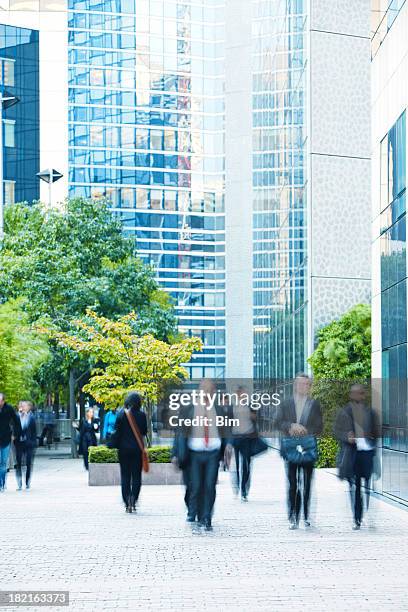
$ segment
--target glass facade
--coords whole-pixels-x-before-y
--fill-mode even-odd
[[[254,41],[253,110],[253,187],[254,191],[253,216],[254,238],[254,375],[257,379],[278,378],[292,378],[296,372],[304,369],[306,356],[306,187],[304,154],[305,146],[305,42],[306,2],[302,0],[255,0],[253,25]]]
[[[383,386],[382,401],[383,433],[383,480],[382,485],[384,493],[408,500],[407,389],[407,272],[406,249],[406,113],[404,112],[381,142],[380,146],[381,166],[380,176],[381,228],[380,242],[381,250],[381,293],[382,381]]]
[[[223,91],[224,71],[224,8],[221,0],[69,0],[69,195],[107,197],[113,210],[123,221],[124,230],[135,237],[139,256],[156,267],[160,284],[174,297],[181,330],[202,337],[205,347],[191,365],[191,376],[223,376],[225,364],[225,284]]]
[[[0,25],[0,86],[3,96],[17,98],[18,102],[7,108],[7,103],[3,103],[3,145],[4,199],[6,204],[22,201],[32,202],[39,199],[39,181],[35,174],[40,171],[39,164],[40,146],[39,137],[39,31],[5,25]]]
[[[372,32],[372,55],[375,55],[397,17],[402,8],[405,4],[406,0],[372,0],[372,24],[371,28]]]

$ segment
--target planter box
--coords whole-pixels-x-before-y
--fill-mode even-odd
[[[177,471],[172,464],[150,463],[150,469],[148,473],[142,473],[142,485],[177,485],[182,484],[182,479],[181,472]],[[121,484],[120,471],[119,463],[104,463],[89,463],[89,478],[88,482],[89,486],[113,486]]]

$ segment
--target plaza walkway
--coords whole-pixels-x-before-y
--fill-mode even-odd
[[[126,515],[121,505],[118,487],[89,488],[81,462],[77,460],[38,458],[31,492],[15,492],[14,474],[9,479],[7,492],[0,496],[0,531],[1,537],[0,590],[34,589],[69,590],[71,602],[69,610],[207,611],[255,611],[408,610],[408,512],[373,499],[371,522],[359,532],[351,531],[351,517],[344,485],[331,474],[320,471],[315,482],[313,510],[314,529],[289,531],[285,515],[284,473],[280,459],[274,452],[256,461],[249,504],[243,504],[233,497],[228,474],[221,473],[212,533],[193,534],[185,519],[181,486],[144,487],[138,515]]]

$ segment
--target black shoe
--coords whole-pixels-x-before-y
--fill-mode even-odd
[[[195,523],[195,517],[193,517],[189,515],[188,514],[186,521],[190,523]]]
[[[207,532],[213,531],[213,526],[212,528],[211,522],[210,520],[206,520],[205,522],[204,520],[204,525],[205,531],[209,531]]]
[[[353,526],[353,530],[360,530],[361,526],[361,521],[355,521]]]
[[[133,511],[133,509],[131,505],[127,505],[126,510],[127,513],[132,513]]]

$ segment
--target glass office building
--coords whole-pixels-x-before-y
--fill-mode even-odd
[[[139,254],[144,261],[154,265],[161,285],[174,297],[181,331],[202,337],[205,346],[203,352],[195,357],[190,372],[193,377],[224,375],[225,362],[225,273],[223,116],[223,43],[224,31],[223,0],[69,0],[69,194],[90,197],[105,197],[110,201],[112,209],[121,219],[126,233],[135,237]]]
[[[380,202],[381,206],[380,223],[381,269],[381,338],[382,360],[383,472],[382,484],[383,492],[408,500],[407,391],[407,285],[406,220],[406,114],[405,110],[380,143],[381,176],[380,183]]]
[[[39,31],[0,24],[0,87],[4,98],[12,99],[12,106],[6,100],[3,104],[3,156],[4,200],[6,204],[24,201],[39,200],[39,181],[35,174],[40,171],[39,108]]]
[[[382,477],[376,488],[387,496],[408,504],[408,425],[407,402],[407,282],[406,197],[407,175],[407,110],[408,105],[407,84],[408,65],[406,29],[408,21],[408,5],[405,1],[377,0],[373,4],[372,39],[372,85],[373,89],[372,126],[372,147],[373,155],[372,184],[374,240],[373,245],[373,289],[372,293],[373,333],[372,361],[374,385],[378,386],[378,408],[382,413],[383,428]]]
[[[302,0],[255,0],[253,7],[254,60],[253,73],[253,223],[254,257],[253,263],[254,301],[254,374],[256,378],[291,378],[297,371],[305,369],[306,349],[306,246],[305,223],[306,196],[305,183],[305,68],[306,64],[305,43],[306,3]]]

